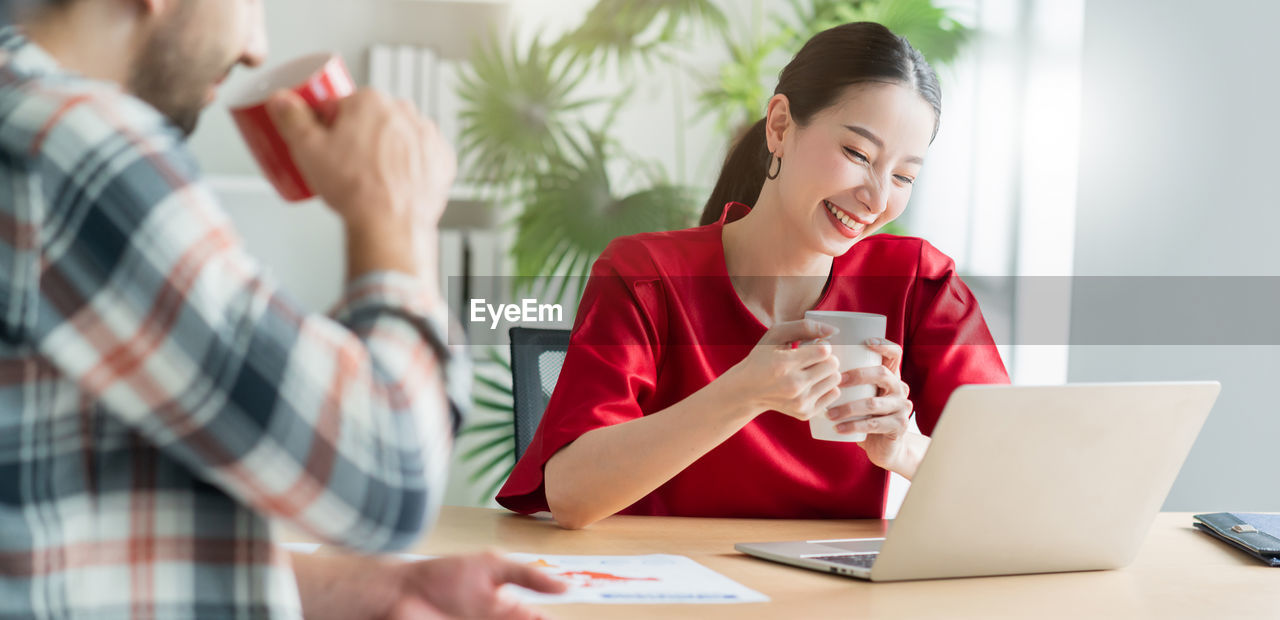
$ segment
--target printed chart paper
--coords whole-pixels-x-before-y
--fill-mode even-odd
[[[769,598],[701,565],[686,556],[660,554],[619,556],[557,555],[511,553],[506,557],[515,562],[534,566],[569,583],[569,590],[559,595],[540,594],[514,585],[505,586],[522,601],[531,604],[595,603],[600,604],[721,604],[767,602]],[[294,552],[313,553],[320,545],[302,543],[284,543],[285,548]],[[406,561],[421,561],[438,557],[404,553],[394,555]]]
[[[514,586],[507,586],[525,602],[535,604],[590,603],[623,604],[676,604],[680,603],[713,604],[767,602],[769,598],[703,566],[685,556],[660,554],[629,556],[548,555],[520,553],[510,553],[507,557],[514,561],[535,566],[570,583],[571,587],[565,594],[545,595]]]

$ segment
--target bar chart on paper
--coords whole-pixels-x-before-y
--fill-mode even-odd
[[[534,567],[568,583],[569,589],[564,593],[555,595],[538,593],[513,585],[504,586],[522,601],[532,604],[594,603],[599,604],[721,604],[769,602],[768,597],[698,563],[687,556],[662,554],[613,556],[510,553],[505,556],[511,561]],[[314,553],[321,546],[314,543],[283,543],[285,548],[294,553]],[[437,557],[402,552],[395,556],[404,561],[430,560]]]
[[[511,560],[536,567],[569,583],[570,587],[566,593],[558,595],[545,595],[510,586],[524,601],[537,604],[587,603],[628,604],[717,604],[766,602],[769,598],[703,566],[686,556],[661,554],[625,556],[552,555],[512,553],[507,556]]]

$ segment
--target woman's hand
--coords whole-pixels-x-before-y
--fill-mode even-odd
[[[843,374],[842,387],[870,384],[876,386],[878,395],[829,409],[827,415],[838,422],[837,431],[868,434],[866,440],[860,443],[872,463],[882,468],[900,473],[913,472],[918,462],[910,448],[908,425],[914,407],[909,399],[909,387],[900,378],[903,350],[901,346],[884,339],[871,339],[866,344],[871,350],[882,355],[882,365],[851,370]]]
[[[751,410],[756,414],[768,410],[775,410],[801,420],[807,420],[816,415],[820,415],[838,398],[841,376],[838,370],[838,361],[832,353],[830,345],[820,340],[838,333],[836,328],[812,321],[802,320],[775,324],[744,359],[721,376],[752,404]]]

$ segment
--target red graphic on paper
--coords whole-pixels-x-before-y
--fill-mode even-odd
[[[569,580],[577,585],[588,587],[610,583],[626,582],[633,581],[659,581],[659,579],[654,577],[627,577],[606,573],[584,570],[559,573],[559,577]]]
[[[617,583],[637,581],[661,581],[655,577],[626,577],[608,573],[585,570],[569,571],[561,573],[552,573],[556,576],[569,582],[573,585],[581,587],[603,586],[612,583]],[[541,558],[525,564],[529,566],[545,569],[554,569],[561,568]]]

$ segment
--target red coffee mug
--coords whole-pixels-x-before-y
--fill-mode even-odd
[[[274,93],[281,90],[291,90],[299,95],[328,123],[332,121],[333,106],[323,104],[351,95],[355,89],[353,81],[341,57],[330,52],[302,57],[266,71],[229,97],[228,104],[232,117],[265,175],[282,197],[291,202],[312,198],[315,194],[307,185],[292,159],[288,148],[267,111],[265,101]]]

